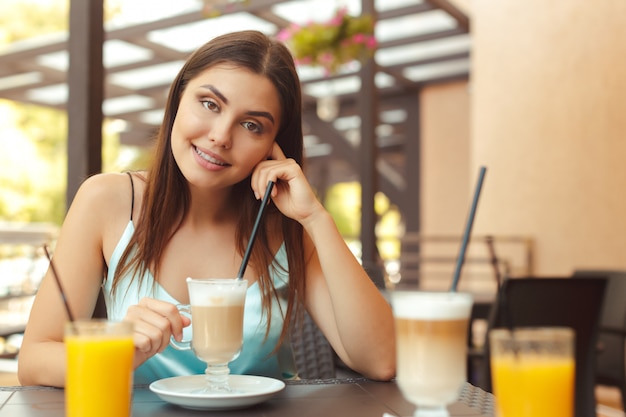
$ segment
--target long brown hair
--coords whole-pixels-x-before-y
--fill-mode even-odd
[[[177,231],[188,212],[190,203],[190,193],[187,182],[176,163],[171,150],[171,132],[183,92],[190,81],[207,68],[222,63],[228,63],[240,68],[245,68],[268,78],[277,89],[281,104],[281,125],[275,139],[286,156],[293,159],[299,164],[303,164],[303,143],[300,83],[291,54],[284,45],[257,31],[242,31],[216,37],[195,51],[188,59],[176,77],[170,89],[163,121],[157,136],[153,166],[147,180],[140,216],[142,221],[137,224],[135,232],[121,258],[113,279],[113,291],[124,274],[133,273],[133,279],[141,280],[148,270],[152,271],[157,282],[162,255],[173,234]],[[287,310],[283,312],[285,319],[279,343],[284,339],[287,334],[293,312],[299,310],[304,298],[304,264],[303,231],[299,223],[282,215],[271,203],[267,209],[265,227],[260,228],[249,260],[259,275],[258,284],[261,290],[263,310],[268,320],[266,335],[271,323],[271,310],[273,301],[278,296],[269,273],[274,255],[271,250],[268,237],[269,225],[282,224],[282,234],[288,257],[289,284]],[[234,197],[238,200],[234,206],[240,208],[236,238],[239,253],[243,255],[260,203],[250,191],[250,177],[235,185]]]

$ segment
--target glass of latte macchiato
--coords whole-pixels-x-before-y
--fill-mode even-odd
[[[473,302],[470,294],[453,292],[429,292],[413,290],[393,290],[390,295],[395,321],[397,356],[397,382],[405,398],[417,406],[414,416],[424,417],[429,416],[449,416],[447,405],[457,400],[463,386],[466,381],[467,339],[468,323]]]
[[[198,358],[207,363],[206,374],[208,383],[205,392],[231,392],[228,382],[229,371],[228,364],[239,356],[243,340],[243,323],[245,299],[248,281],[241,279],[197,279],[187,278],[190,304],[177,306],[180,312],[190,316],[192,321],[192,339],[179,342],[172,338],[169,343],[177,349],[184,350],[191,349]]]

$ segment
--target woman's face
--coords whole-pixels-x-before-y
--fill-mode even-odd
[[[278,94],[272,83],[265,77],[245,69],[226,64],[222,64],[208,68],[190,81],[182,95],[172,131],[171,144],[174,157],[181,171],[192,186],[225,188],[234,185],[249,176],[255,166],[269,155],[280,125],[280,102]]]

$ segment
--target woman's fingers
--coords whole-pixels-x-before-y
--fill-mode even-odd
[[[287,159],[277,142],[274,142],[272,148],[271,154],[270,155],[270,159],[275,160],[283,160]]]
[[[257,199],[261,199],[265,192],[270,181],[277,182],[276,169],[271,169],[282,163],[277,161],[284,161],[287,159],[279,145],[275,142],[274,142],[267,160],[261,161],[254,170],[252,176],[252,185]],[[275,191],[273,191],[271,196],[275,196]]]
[[[176,339],[180,340],[182,336],[182,329],[189,324],[189,319],[180,315],[177,308],[173,304],[150,298],[144,298],[136,305],[130,306],[127,312],[126,319],[134,323],[134,340],[136,349],[149,357],[164,350],[168,345],[172,334]]]
[[[264,196],[269,182],[273,181],[275,185],[271,193],[272,200],[278,209],[285,215],[297,221],[302,221],[320,209],[320,205],[304,174],[301,166],[293,158],[287,158],[278,144],[274,142],[268,159],[261,161],[254,169],[251,179],[251,185],[256,198],[260,200]]]
[[[286,159],[278,161],[278,160],[265,161],[257,167],[252,178],[252,185],[256,198],[260,200],[264,196],[270,181],[275,183],[278,186],[283,187],[289,181],[297,176],[300,170],[300,168],[293,159]],[[274,198],[278,195],[278,187],[274,186],[270,197]]]

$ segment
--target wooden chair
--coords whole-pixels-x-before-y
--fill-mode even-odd
[[[608,279],[603,306],[601,313],[596,361],[596,383],[604,385],[616,387],[620,390],[623,409],[626,410],[626,289],[626,271],[610,270],[578,270],[574,272],[574,278],[589,277],[602,277]]]
[[[575,417],[596,416],[595,385],[596,351],[600,315],[606,284],[606,278],[569,278],[553,277],[549,278],[535,277],[533,278],[517,278],[505,280],[498,294],[496,302],[492,309],[488,324],[488,332],[491,328],[514,326],[514,327],[559,326],[572,327],[575,332],[575,364],[576,368],[575,383]],[[489,357],[489,344],[485,342],[484,379],[483,390],[492,391]]]

